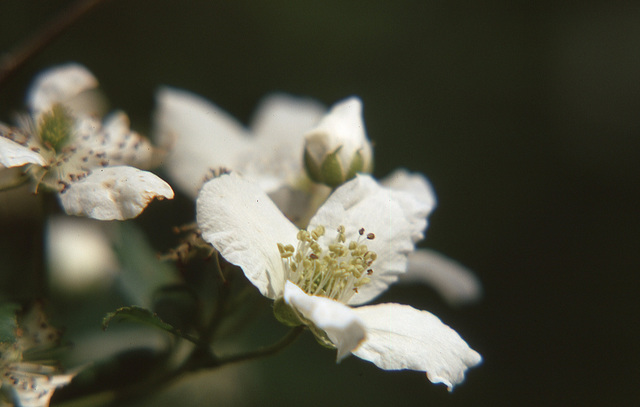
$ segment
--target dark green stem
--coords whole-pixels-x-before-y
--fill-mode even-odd
[[[217,359],[216,364],[216,368],[224,365],[256,359],[273,355],[277,353],[294,342],[304,330],[305,326],[298,326],[290,330],[289,333],[282,338],[277,342],[269,346],[250,352],[240,354]]]
[[[270,356],[279,352],[294,342],[304,330],[304,326],[299,326],[290,330],[288,334],[272,345],[254,351],[216,359],[212,354],[205,351],[201,348],[196,348],[182,365],[177,368],[143,382],[134,383],[126,388],[116,392],[108,391],[82,397],[75,400],[69,400],[56,405],[60,407],[79,407],[101,405],[111,407],[119,406],[126,401],[131,401],[148,395],[185,374],[206,369],[215,369],[229,364],[247,361]]]

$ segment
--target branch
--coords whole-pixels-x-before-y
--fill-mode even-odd
[[[59,14],[28,39],[21,43],[12,51],[1,56],[0,61],[0,87],[19,69],[51,43],[75,23],[106,0],[79,0],[65,11]]]

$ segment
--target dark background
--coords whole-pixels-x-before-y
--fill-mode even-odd
[[[24,67],[0,92],[0,119],[8,123],[12,112],[23,107],[24,91],[35,73],[54,64],[77,60],[95,73],[113,106],[129,112],[134,128],[148,134],[155,90],[161,83],[185,88],[207,97],[246,123],[260,96],[275,90],[314,97],[329,105],[353,93],[362,97],[368,135],[375,143],[376,176],[384,176],[399,165],[428,175],[440,200],[424,243],[475,269],[486,292],[480,304],[452,310],[426,287],[395,287],[379,300],[404,302],[435,313],[454,328],[484,357],[484,364],[468,373],[467,380],[450,394],[415,372],[384,372],[353,357],[336,366],[333,353],[317,346],[309,336],[274,358],[249,364],[257,379],[234,400],[265,405],[514,405],[640,405],[640,350],[638,345],[639,225],[638,209],[640,162],[640,4],[633,1],[534,2],[418,1],[221,1],[111,0],[81,21]],[[59,0],[0,0],[0,51],[11,48],[71,2]],[[185,207],[184,199],[142,216],[145,225],[164,210]],[[225,405],[213,395],[200,403],[196,394],[181,405]],[[10,235],[5,223],[2,234]]]

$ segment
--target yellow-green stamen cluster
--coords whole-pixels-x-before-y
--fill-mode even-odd
[[[369,277],[373,272],[372,265],[377,257],[376,253],[368,250],[367,245],[361,242],[365,239],[373,240],[375,237],[371,232],[365,236],[364,229],[359,230],[359,239],[346,242],[345,227],[340,225],[335,238],[327,244],[324,226],[319,226],[310,232],[306,230],[300,230],[297,235],[298,246],[278,244],[279,251],[285,265],[286,279],[293,282],[310,295],[318,295],[328,297],[345,303],[359,290],[357,289],[370,281]]]

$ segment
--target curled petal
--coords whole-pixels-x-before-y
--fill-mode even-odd
[[[366,340],[352,353],[362,359],[372,362],[381,369],[390,370],[407,369],[426,372],[427,376],[432,383],[444,383],[451,391],[453,386],[462,382],[467,369],[480,363],[482,359],[480,355],[469,347],[465,341],[452,329],[443,323],[435,316],[429,312],[417,310],[409,306],[390,303],[363,307],[353,309],[366,325]]]
[[[435,289],[446,301],[452,305],[460,305],[476,301],[480,299],[482,295],[482,286],[479,280],[473,272],[458,262],[430,249],[418,249],[409,255],[408,262],[407,272],[400,277],[400,283],[421,283],[429,285]]]
[[[430,183],[422,174],[416,173],[410,173],[406,170],[402,169],[398,169],[381,181],[381,184],[395,192],[395,197],[406,213],[408,220],[413,226],[412,235],[414,242],[421,241],[424,237],[424,231],[427,226],[427,216],[432,212],[436,205],[436,199],[434,190]]]
[[[35,164],[43,166],[47,163],[44,158],[38,153],[25,146],[3,137],[3,133],[4,128],[0,126],[0,165],[8,168],[21,166],[27,164]]]
[[[365,339],[365,330],[363,322],[354,311],[353,309],[339,302],[325,297],[311,296],[307,294],[292,282],[287,281],[285,286],[284,295],[285,302],[301,313],[303,317],[312,322],[314,326],[324,331],[337,349],[337,361],[339,362],[347,356]]]
[[[60,201],[67,214],[85,216],[101,220],[124,220],[138,216],[154,198],[165,199],[172,199],[175,193],[167,183],[152,173],[127,166],[116,166],[97,169],[87,177],[71,184],[58,194]]]
[[[210,169],[223,167],[237,169],[240,158],[250,146],[246,131],[241,124],[224,111],[201,97],[186,91],[166,87],[160,89],[157,94],[157,111],[155,117],[155,138],[160,145],[171,151],[165,164],[168,172],[181,189],[191,196],[195,198]]]
[[[335,190],[310,221],[309,230],[319,225],[324,225],[327,231],[324,238],[333,239],[337,233],[336,229],[343,224],[346,228],[346,241],[359,239],[359,229],[364,228],[367,233],[373,233],[376,238],[366,241],[367,248],[377,254],[377,260],[372,264],[373,273],[370,277],[370,282],[359,287],[359,292],[349,299],[349,304],[354,305],[366,303],[387,289],[389,285],[397,281],[399,274],[405,272],[407,256],[414,248],[412,235],[416,227],[408,221],[419,216],[415,214],[407,215],[406,210],[396,199],[396,192],[383,187],[368,175],[359,175]]]
[[[63,65],[47,70],[39,75],[34,81],[27,95],[27,104],[36,116],[41,112],[48,110],[56,103],[64,103],[83,92],[98,87],[98,82],[91,72],[81,65],[74,63]]]
[[[277,244],[281,243],[285,244],[295,241],[298,230],[281,212],[257,184],[247,181],[235,173],[231,173],[212,179],[203,186],[197,200],[197,220],[203,239],[212,244],[226,260],[242,268],[245,275],[262,294],[272,299],[281,296],[284,286],[284,268]]]

